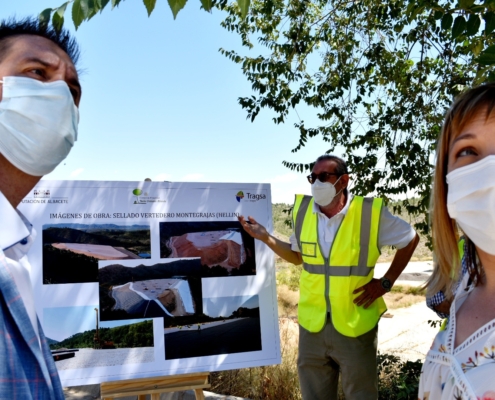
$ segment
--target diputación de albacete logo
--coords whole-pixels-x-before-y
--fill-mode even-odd
[[[136,195],[136,201],[135,199],[134,204],[146,204],[146,202],[140,200],[139,196],[143,194],[142,190],[138,188],[137,188],[132,191],[132,193],[135,197]]]
[[[239,203],[244,197],[244,195],[243,191],[239,191],[236,195],[236,199]]]

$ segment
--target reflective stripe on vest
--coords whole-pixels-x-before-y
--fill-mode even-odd
[[[378,199],[354,197],[334,239],[329,255],[324,256],[321,252],[318,240],[318,217],[313,211],[313,197],[298,195],[294,207],[294,217],[295,236],[298,242],[303,260],[303,269],[300,282],[299,322],[306,329],[312,332],[319,332],[325,325],[327,312],[330,311],[335,328],[341,333],[347,336],[356,337],[373,329],[381,315],[386,309],[383,299],[378,299],[367,309],[354,305],[353,299],[360,296],[351,294],[354,289],[367,283],[372,279],[374,266],[380,254],[377,243],[379,220],[383,201]]]

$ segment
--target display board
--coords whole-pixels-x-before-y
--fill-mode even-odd
[[[273,254],[265,245],[246,234],[237,219],[238,215],[251,216],[272,231],[270,185],[264,184],[145,182],[40,181],[18,207],[33,225],[37,235],[29,256],[32,267],[31,276],[38,316],[52,349],[63,385],[70,386],[99,383],[106,381],[268,365],[280,363],[280,354]]]

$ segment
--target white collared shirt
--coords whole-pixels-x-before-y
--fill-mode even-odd
[[[27,254],[36,236],[36,232],[31,225],[20,212],[14,209],[4,195],[0,191],[0,252],[3,252],[6,258],[6,266],[14,280],[22,299],[33,328],[39,339],[39,333],[32,286],[30,275],[31,267],[27,258]]]
[[[387,245],[396,247],[399,249],[406,247],[416,235],[415,230],[404,220],[391,214],[387,207],[383,207],[380,216],[379,235],[378,242],[379,248]],[[348,210],[353,197],[352,193],[348,193],[347,197],[347,201],[343,209],[331,218],[329,218],[321,212],[319,206],[313,201],[313,213],[316,213],[318,217],[318,235],[320,247],[323,255],[328,256],[332,245],[339,227]],[[296,252],[301,252],[294,234],[290,236],[291,249]]]

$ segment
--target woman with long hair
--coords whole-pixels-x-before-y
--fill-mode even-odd
[[[439,400],[444,399],[495,399],[495,393],[495,84],[486,84],[466,91],[458,97],[447,114],[438,144],[432,199],[432,232],[437,262],[435,269],[427,285],[429,294],[442,290],[451,302],[450,315],[446,328],[438,333],[424,363],[420,384],[419,399]],[[466,238],[465,254],[461,261],[458,248],[458,241],[461,234]],[[462,261],[467,270],[454,294],[454,286],[458,279]]]

